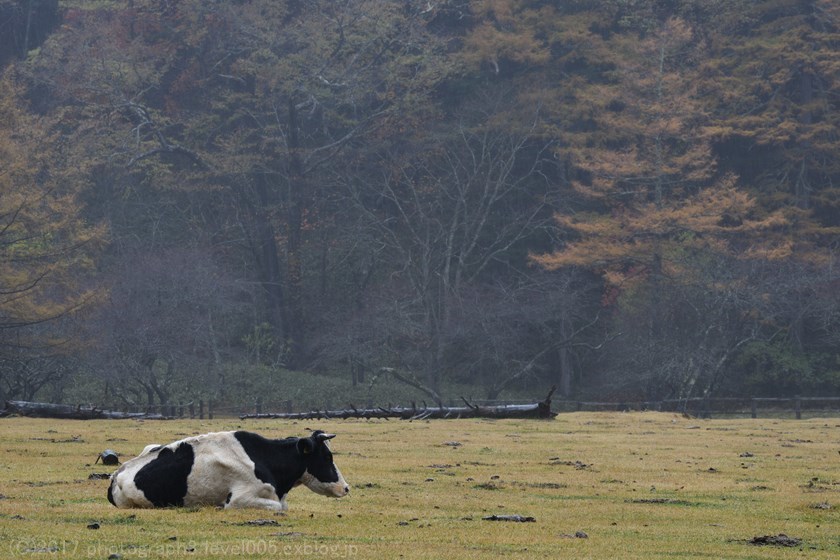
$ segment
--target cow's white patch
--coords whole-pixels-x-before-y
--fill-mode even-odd
[[[163,446],[159,444],[150,444],[145,447],[142,451],[139,456],[143,456],[148,454],[153,451],[159,450]]]
[[[338,475],[338,480],[335,482],[324,482],[319,480],[313,475],[306,470],[299,481],[312,491],[318,494],[326,496],[340,498],[346,496],[349,492],[349,486],[336,466],[336,472]]]
[[[134,482],[134,476],[138,470],[148,462],[153,459],[146,449],[139,457],[126,463],[111,475],[112,484],[110,489],[112,493],[112,498],[116,506],[120,508],[152,508],[154,506],[137,487]]]
[[[279,499],[273,487],[269,484],[255,485],[234,489],[231,493],[231,499],[225,504],[225,508],[261,508],[268,509],[283,513],[288,510],[288,505],[283,495],[283,499]]]

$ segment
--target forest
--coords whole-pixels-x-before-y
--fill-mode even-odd
[[[0,399],[143,406],[205,398],[231,404],[329,395],[341,407],[351,399],[443,399],[467,394],[488,399],[544,395],[551,386],[564,398],[637,399],[840,394],[840,2],[822,0],[0,0]]]

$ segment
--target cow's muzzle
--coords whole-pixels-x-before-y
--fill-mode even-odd
[[[324,482],[319,480],[307,471],[301,479],[302,483],[315,493],[325,496],[339,498],[344,497],[350,493],[350,486],[344,479],[340,472],[338,472],[338,480],[334,482]]]

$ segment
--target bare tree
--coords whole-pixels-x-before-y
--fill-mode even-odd
[[[550,228],[554,194],[559,185],[548,142],[539,137],[540,114],[531,114],[531,121],[519,129],[500,129],[493,125],[495,113],[501,110],[498,99],[484,105],[485,111],[471,110],[470,123],[465,119],[450,136],[433,134],[423,139],[423,144],[387,154],[382,162],[382,177],[378,183],[353,182],[348,185],[354,202],[367,217],[369,226],[395,268],[388,280],[394,287],[381,293],[390,300],[377,307],[388,309],[392,339],[388,346],[397,360],[419,375],[430,390],[438,394],[447,369],[449,341],[462,329],[463,310],[475,302],[467,302],[464,295],[495,276],[515,275],[514,270],[524,262],[529,245]]]
[[[195,248],[127,254],[112,281],[110,301],[99,313],[97,338],[102,344],[89,366],[101,372],[113,398],[128,404],[167,404],[176,396],[184,397],[190,391],[211,396],[218,390],[220,365],[240,342],[229,338],[235,331],[230,328],[240,313],[233,303],[244,290],[226,276],[213,260],[208,251]]]
[[[532,271],[507,281],[497,281],[490,285],[474,286],[464,294],[453,331],[446,342],[449,351],[457,361],[448,368],[465,382],[482,384],[486,389],[488,399],[497,399],[507,388],[536,385],[556,386],[565,397],[572,396],[583,379],[583,366],[592,351],[600,348],[606,337],[600,315],[591,303],[600,286],[591,276],[576,270],[551,273]]]

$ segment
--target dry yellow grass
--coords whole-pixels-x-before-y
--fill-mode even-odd
[[[297,557],[320,558],[783,558],[838,558],[840,546],[840,420],[695,420],[662,413],[568,413],[553,421],[334,421],[286,422],[265,420],[103,421],[84,422],[15,418],[0,421],[0,557],[53,558],[186,558]],[[89,475],[114,469],[93,464],[99,452],[110,447],[130,458],[150,442],[164,443],[197,433],[241,428],[272,436],[304,435],[315,427],[338,433],[333,445],[337,463],[354,489],[348,498],[334,501],[297,488],[289,497],[290,512],[283,517],[261,510],[225,511],[214,509],[117,510],[106,501],[107,480],[88,480]],[[749,538],[781,533],[803,540],[800,546],[789,548],[750,545]],[[492,514],[534,516],[533,523],[485,521]],[[272,524],[247,524],[265,518]]]

